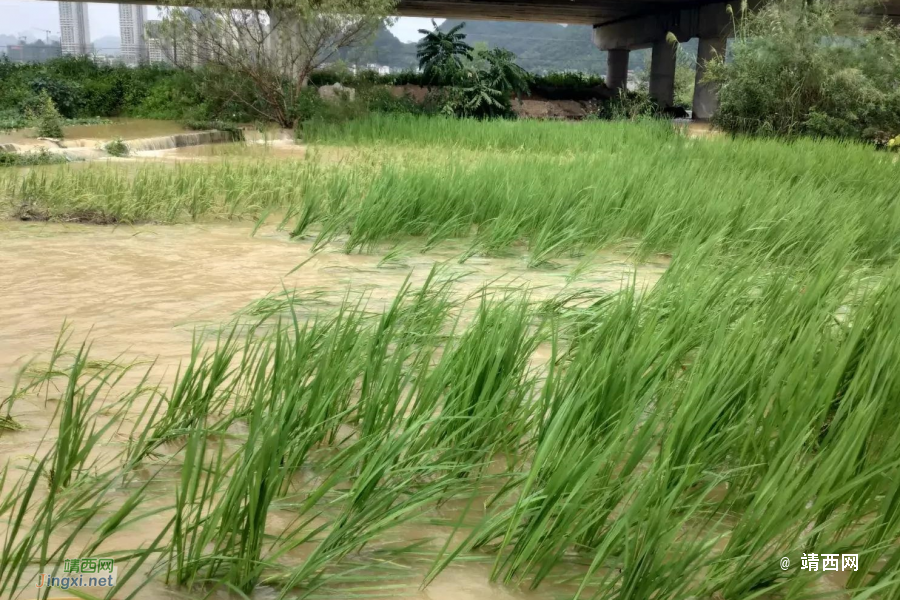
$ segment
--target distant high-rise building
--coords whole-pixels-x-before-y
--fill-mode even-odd
[[[205,29],[197,25],[210,18],[194,8],[183,9],[179,19],[170,22],[164,27],[162,21],[154,20],[147,20],[145,27],[145,39],[148,51],[149,63],[166,63],[184,68],[200,67],[207,62],[207,49],[203,37]],[[187,23],[192,21],[193,27]]]
[[[60,44],[55,42],[48,44],[40,40],[30,44],[23,42],[16,45],[7,46],[7,56],[10,61],[14,63],[38,63],[60,57],[62,54]]]
[[[149,58],[147,46],[144,35],[146,19],[145,6],[126,4],[119,4],[121,48],[122,60],[129,65],[135,65],[147,62]]]
[[[58,2],[59,8],[62,54],[67,55],[82,56],[91,54],[90,33],[88,11],[88,4],[80,2]]]
[[[170,51],[168,46],[166,37],[161,27],[161,21],[157,20],[148,20],[145,25],[145,38],[148,50],[148,61],[153,64],[165,63],[172,64],[173,60],[169,55]]]

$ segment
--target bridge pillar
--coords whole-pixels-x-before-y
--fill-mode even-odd
[[[612,49],[607,52],[607,67],[606,84],[609,89],[625,89],[627,84],[628,67],[630,51],[626,49]]]
[[[701,37],[698,41],[698,49],[696,75],[694,93],[692,105],[692,115],[694,120],[708,120],[716,113],[718,106],[718,84],[703,81],[706,71],[707,62],[718,56],[724,57],[728,38],[720,37],[705,38]]]
[[[650,96],[663,108],[671,107],[674,103],[674,94],[676,59],[676,46],[665,39],[653,42],[650,73],[649,90]]]
[[[735,17],[740,15],[744,4],[752,9],[763,0],[724,0],[692,7],[681,6],[668,11],[655,12],[638,17],[596,24],[593,30],[593,42],[599,49],[608,51],[624,49],[635,50],[653,46],[650,79],[650,94],[663,107],[673,106],[674,97],[675,48],[665,40],[673,36],[681,43],[697,36],[701,41],[701,52],[709,53],[720,46],[732,32]],[[693,103],[700,118],[708,118],[716,109],[715,97],[717,90],[708,84],[700,84]],[[709,47],[703,50],[704,43]]]

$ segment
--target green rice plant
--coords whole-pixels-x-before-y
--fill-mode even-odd
[[[246,308],[214,338],[199,335],[172,383],[154,385],[152,373],[127,384],[118,360],[88,360],[87,349],[69,353],[62,340],[34,381],[16,384],[15,395],[47,396],[63,380],[52,448],[33,458],[16,484],[7,467],[0,513],[8,524],[0,561],[0,593],[20,590],[34,567],[52,569],[78,539],[102,551],[109,536],[149,514],[162,515],[163,526],[146,536],[156,541],[131,553],[139,560],[162,559],[152,567],[176,592],[202,595],[228,591],[246,596],[262,585],[280,597],[392,593],[420,574],[426,585],[448,568],[487,560],[495,582],[578,598],[806,598],[828,584],[837,594],[894,597],[900,589],[900,449],[895,422],[900,374],[900,267],[886,240],[874,241],[859,228],[870,220],[861,198],[869,183],[838,175],[824,184],[778,168],[779,183],[804,199],[788,208],[760,197],[728,207],[691,204],[698,212],[630,206],[642,183],[633,179],[605,216],[624,232],[640,212],[653,241],[675,245],[670,267],[651,289],[632,282],[616,293],[570,286],[546,299],[523,287],[488,285],[469,293],[459,292],[460,274],[436,266],[419,286],[410,275],[387,305],[352,289],[336,302],[324,302],[318,291],[281,290]],[[594,206],[605,199],[583,183],[554,182],[541,189],[560,200],[549,208],[521,193],[510,178],[501,193],[463,176],[474,165],[453,170],[486,201],[406,206],[417,227],[448,214],[479,224],[500,218],[513,231],[537,232],[531,254],[544,260],[590,243]],[[859,554],[859,569],[837,583],[822,571],[782,570],[778,560],[811,552]],[[329,169],[316,164],[321,180],[296,179],[321,194],[324,215],[333,204],[344,216],[364,178],[329,183]],[[830,212],[834,235],[818,241],[802,219],[833,208],[818,202],[813,191],[840,194],[861,211],[840,221]],[[126,419],[133,424],[127,442],[112,456],[96,457]],[[521,177],[544,157],[500,158],[492,168],[522,163]],[[666,219],[696,236],[684,242],[661,226]],[[217,165],[207,172],[231,178],[244,167]],[[405,170],[418,170],[416,165],[391,165],[390,188]],[[577,221],[562,199],[569,190],[582,216]],[[379,214],[370,214],[373,230],[388,232]],[[166,499],[144,510],[140,503],[151,496]],[[429,190],[423,167],[414,184]],[[745,229],[766,220],[770,231]]]
[[[773,140],[724,139],[690,140],[657,124],[477,123],[436,120],[409,123],[409,141],[445,148],[425,156],[410,149],[387,126],[395,123],[400,134],[407,125],[403,117],[373,117],[373,122],[348,125],[347,139],[355,143],[396,143],[398,151],[328,162],[313,157],[300,163],[252,162],[137,166],[99,165],[0,174],[0,199],[14,215],[20,205],[44,219],[79,220],[98,223],[252,218],[283,212],[283,225],[296,237],[313,235],[316,249],[340,239],[346,251],[372,251],[382,243],[420,237],[426,250],[446,239],[476,234],[465,258],[476,253],[503,254],[519,244],[529,245],[529,266],[538,267],[568,254],[621,243],[636,244],[638,256],[671,251],[690,239],[718,239],[723,252],[751,252],[767,248],[775,259],[816,254],[831,238],[847,236],[849,247],[860,259],[890,262],[896,255],[900,216],[895,188],[896,166],[887,154],[848,143],[800,140],[789,145]],[[454,160],[449,153],[456,145],[476,152],[477,160]],[[565,143],[570,150],[552,154],[542,151]]]
[[[88,555],[103,548],[105,542],[127,525],[156,514],[158,510],[140,511],[150,480],[135,485],[131,475],[120,471],[118,465],[93,456],[132,400],[126,396],[117,406],[102,407],[101,396],[121,378],[121,370],[113,366],[102,367],[92,374],[86,372],[88,346],[84,343],[74,356],[72,365],[62,374],[66,382],[55,415],[58,432],[49,449],[38,448],[39,453],[29,459],[21,478],[9,487],[3,486],[8,492],[0,505],[0,513],[7,522],[0,562],[0,591],[12,596],[32,572],[45,572],[55,576],[77,543],[84,543],[84,550]],[[122,573],[108,597],[122,588],[148,558],[157,551],[161,537],[149,546],[121,553],[133,561],[132,568]],[[62,335],[50,363],[58,359],[65,344]],[[54,373],[39,380],[37,387],[60,375]],[[7,464],[0,479],[5,485],[9,473]],[[40,594],[46,599],[51,589],[45,588]],[[105,413],[102,421],[97,421],[101,410]]]

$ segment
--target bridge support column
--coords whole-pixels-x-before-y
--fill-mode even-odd
[[[674,103],[674,93],[676,58],[676,47],[665,39],[653,42],[650,73],[649,90],[650,96],[663,108],[671,107]]]
[[[609,89],[625,89],[627,84],[628,67],[630,51],[626,49],[612,49],[607,52],[607,67],[606,84]]]
[[[718,108],[718,84],[703,81],[706,71],[707,62],[718,56],[725,56],[727,37],[714,37],[712,38],[698,38],[698,49],[696,75],[694,93],[692,105],[692,119],[707,121],[714,115]]]

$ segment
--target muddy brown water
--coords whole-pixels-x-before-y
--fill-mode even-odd
[[[187,131],[183,125],[175,121],[171,121],[147,119],[127,119],[113,119],[110,123],[94,125],[77,125],[67,126],[63,128],[65,139],[106,140],[111,140],[119,137],[126,140],[171,135]],[[5,133],[0,133],[0,143],[31,144],[35,143],[37,135],[33,128],[25,128]]]
[[[328,247],[291,274],[291,270],[310,257],[311,242],[293,241],[273,228],[263,229],[251,238],[251,225],[222,223],[163,226],[107,227],[67,224],[0,222],[0,391],[0,399],[10,392],[17,373],[30,357],[45,355],[54,346],[63,323],[68,322],[74,343],[90,337],[92,359],[157,360],[157,369],[174,371],[179,361],[188,358],[195,329],[222,324],[253,300],[284,288],[340,294],[348,290],[368,290],[374,304],[390,300],[408,275],[414,284],[422,283],[435,263],[447,263],[448,271],[462,276],[455,285],[461,293],[471,293],[486,284],[530,287],[538,297],[562,291],[577,260],[560,261],[560,268],[544,270],[527,269],[522,257],[471,259],[461,266],[455,261],[467,244],[448,243],[424,255],[412,245],[387,267],[378,265],[384,255],[344,254],[338,246]],[[565,592],[557,586],[544,586],[536,593],[489,584],[490,561],[452,565],[424,590],[418,588],[428,566],[397,576],[395,597],[440,600],[554,598]],[[578,286],[614,291],[635,276],[638,286],[651,286],[667,268],[664,259],[635,267],[623,254],[596,253],[589,268],[576,281]],[[25,397],[15,404],[13,414],[26,428],[19,432],[0,432],[0,460],[7,462],[38,451],[51,422],[42,399]],[[161,516],[128,533],[123,547],[135,548],[143,540],[151,540],[165,520]],[[186,598],[155,581],[138,593],[138,598]],[[272,590],[260,589],[254,598],[271,598]],[[19,598],[33,598],[36,594],[26,591]],[[53,591],[52,597],[66,597],[66,593]]]

